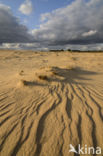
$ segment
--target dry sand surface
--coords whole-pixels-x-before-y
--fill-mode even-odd
[[[95,147],[100,146],[103,150],[103,53],[82,53],[56,52],[43,52],[21,51],[0,51],[0,156],[72,156],[77,154],[69,153],[69,145],[71,144],[77,149],[78,144],[84,147],[86,143],[86,145]]]

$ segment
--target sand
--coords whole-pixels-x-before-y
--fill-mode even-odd
[[[72,144],[76,150],[79,143],[83,148],[86,144],[88,147],[93,146],[95,149],[98,145],[103,151],[103,53],[81,53],[59,52],[43,52],[21,51],[0,51],[0,156],[73,156],[77,155],[69,152],[70,144]]]

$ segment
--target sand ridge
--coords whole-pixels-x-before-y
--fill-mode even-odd
[[[103,150],[103,80],[103,53],[80,53],[58,52],[59,53],[51,52],[13,51],[0,51],[0,156],[60,156],[72,156],[76,154],[72,153],[69,153],[69,145],[71,144],[77,149],[78,143],[82,146],[91,146],[95,147],[100,146]]]

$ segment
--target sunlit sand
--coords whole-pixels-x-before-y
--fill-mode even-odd
[[[69,153],[69,145],[72,144],[76,148],[78,144],[85,147],[85,144],[90,147],[91,146],[95,147],[99,146],[103,149],[103,53],[86,53],[54,52],[43,52],[21,51],[0,51],[0,156],[69,156],[73,156],[75,153]]]

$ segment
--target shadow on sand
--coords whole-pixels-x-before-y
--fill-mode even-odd
[[[74,84],[79,83],[77,84],[82,84],[85,82],[83,81],[82,83],[82,80],[88,80],[88,81],[92,80],[91,76],[98,74],[97,72],[89,71],[79,68],[79,67],[71,69],[61,68],[55,67],[54,70],[54,74],[57,76],[53,77],[51,77],[47,80],[50,81],[52,81],[64,83]]]
[[[42,82],[44,81],[44,83],[39,82],[32,81],[28,81],[24,80],[21,82],[26,86],[34,86],[36,85],[41,86],[45,86],[49,84],[47,83],[56,82],[64,83],[75,84],[87,84],[87,82],[88,81],[92,81],[91,75],[92,76],[98,74],[97,72],[89,71],[82,69],[78,67],[69,69],[56,67],[53,67],[51,71],[48,71],[52,73],[49,77],[47,72],[47,75],[40,75],[38,76],[39,80],[42,80]],[[84,80],[88,80],[86,81]]]

